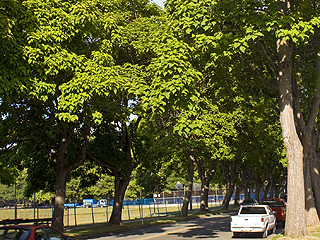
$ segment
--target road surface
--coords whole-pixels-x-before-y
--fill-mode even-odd
[[[236,214],[234,213],[230,214],[212,215],[201,218],[180,222],[174,224],[170,224],[150,227],[141,229],[132,230],[103,237],[89,238],[95,240],[111,240],[115,239],[128,240],[173,240],[186,239],[190,240],[201,239],[218,239],[223,240],[232,239],[236,239],[232,237],[232,233],[230,231],[230,216]],[[245,240],[262,239],[259,234],[242,234],[238,239]],[[277,229],[277,233],[279,233],[283,230],[281,228]],[[275,234],[267,236],[270,240]]]

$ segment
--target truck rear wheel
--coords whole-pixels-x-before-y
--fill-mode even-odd
[[[268,225],[267,225],[263,233],[262,234],[262,238],[267,238],[268,234]]]
[[[240,233],[238,232],[233,232],[233,237],[236,238],[240,237]]]

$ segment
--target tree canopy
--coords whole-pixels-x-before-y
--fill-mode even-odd
[[[195,176],[202,183],[203,209],[207,208],[206,197],[210,183],[216,181],[225,183],[231,193],[255,182],[256,190],[268,185],[285,185],[284,176],[288,166],[288,200],[298,199],[300,208],[307,206],[306,217],[298,215],[294,208],[288,207],[288,225],[285,232],[290,236],[304,235],[306,224],[315,224],[320,208],[320,192],[315,189],[318,182],[315,169],[319,169],[317,115],[320,102],[319,75],[319,1],[227,0],[167,0],[164,11],[148,0],[118,0],[114,1],[56,0],[49,1],[31,0],[9,0],[0,2],[0,134],[0,181],[7,184],[14,183],[20,170],[27,168],[27,195],[40,191],[55,192],[55,207],[53,225],[63,229],[63,204],[67,193],[74,198],[78,197],[73,188],[82,185],[88,187],[94,185],[102,175],[113,175],[115,191],[114,197],[118,204],[114,206],[111,222],[120,224],[121,220],[122,202],[131,180],[136,190],[143,190],[146,195],[151,193],[145,174],[152,176],[154,189],[162,190],[171,169],[182,174],[189,187]],[[106,189],[97,195],[108,195],[110,190]],[[310,196],[312,202],[304,202]],[[294,186],[295,178],[299,184]]]

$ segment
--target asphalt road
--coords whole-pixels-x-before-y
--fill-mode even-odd
[[[95,238],[90,238],[96,240],[110,240],[114,239],[129,240],[173,240],[186,239],[190,240],[199,239],[234,239],[230,230],[230,216],[234,214],[213,215],[202,218],[181,222],[174,224],[157,226],[140,229],[133,230],[112,235],[108,236]],[[244,240],[262,239],[259,234],[242,234],[239,239]],[[277,229],[277,233],[279,233],[283,230],[281,228]],[[273,235],[269,235],[267,239],[271,239],[275,234]]]

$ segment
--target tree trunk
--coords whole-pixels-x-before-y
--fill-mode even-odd
[[[304,187],[303,164],[303,148],[297,133],[295,125],[293,106],[292,85],[291,79],[292,73],[292,52],[291,47],[287,41],[278,39],[277,44],[277,48],[279,63],[279,72],[278,76],[279,80],[279,95],[280,117],[283,139],[286,150],[286,155],[288,166],[288,200],[286,220],[285,235],[291,237],[305,236],[307,233],[305,215],[305,194]]]
[[[315,118],[317,115],[318,110],[319,106],[319,90],[317,90],[313,100],[313,108],[314,112],[310,113],[314,115],[313,124],[314,122],[312,133],[312,144],[313,148],[311,150],[310,166],[310,170],[312,185],[316,208],[318,213],[318,216],[320,216],[320,179],[319,177],[320,167],[319,155],[318,155],[316,150],[320,148],[319,133],[316,127],[315,121],[316,122]],[[315,63],[315,67],[317,72],[318,78],[318,83],[320,80],[320,53],[318,53],[317,56]]]
[[[56,172],[55,195],[54,209],[52,222],[52,226],[56,228],[61,231],[63,231],[63,226],[64,226],[63,222],[64,210],[65,197],[66,189],[67,171],[66,173],[64,166],[61,166],[61,163],[58,163],[57,169]],[[59,162],[63,160],[58,160]]]
[[[277,183],[275,186],[275,191],[274,198],[279,198],[279,186]]]
[[[57,152],[56,163],[56,168],[55,197],[53,217],[52,222],[52,226],[56,228],[61,231],[63,231],[64,223],[63,225],[64,208],[65,198],[66,186],[67,174],[68,174],[67,170],[65,166],[66,159],[66,155],[69,143],[69,139],[67,136],[67,132],[65,128],[62,128],[61,130],[59,147]]]
[[[88,147],[90,136],[90,126],[85,126],[84,133],[84,137],[82,142],[78,149],[79,152],[76,159],[69,165],[66,164],[67,158],[67,152],[69,144],[70,139],[72,138],[73,133],[72,131],[69,135],[66,130],[63,126],[61,130],[60,142],[59,147],[57,151],[56,164],[56,171],[55,194],[55,199],[53,217],[52,222],[52,226],[63,232],[63,225],[64,208],[66,189],[66,185],[68,174],[73,170],[80,166],[86,158],[86,152]]]
[[[197,168],[201,182],[200,204],[200,210],[203,211],[207,211],[209,210],[208,205],[208,199],[209,185],[214,176],[216,169],[216,160],[212,160],[211,163],[210,169],[207,171],[206,171],[205,166],[202,160],[194,156],[194,159],[196,163],[197,167]],[[208,172],[207,177],[205,172]]]
[[[263,199],[265,199],[269,198],[268,194],[271,186],[271,183],[270,178],[268,182],[268,183],[264,190]]]
[[[313,156],[312,151],[315,147],[312,143],[313,143],[312,138],[312,129],[311,129],[307,126],[303,134],[303,141],[304,167],[305,189],[305,200],[306,218],[306,222],[307,226],[313,226],[319,224],[319,219],[316,208],[315,203],[313,191],[312,187],[311,174],[310,162]]]
[[[222,167],[221,166],[222,171],[222,174],[224,178],[227,182],[226,190],[226,194],[223,201],[221,209],[225,210],[228,209],[231,198],[234,191],[235,183],[235,171],[232,164],[229,162],[222,161],[221,163]]]
[[[236,206],[240,206],[240,201],[239,203],[240,197],[240,193],[242,188],[240,186],[236,186],[235,196],[234,205]]]
[[[255,199],[259,202],[261,201],[260,197],[260,193],[262,185],[260,178],[256,178],[256,184],[255,195]]]
[[[121,179],[120,174],[115,174],[115,192],[113,205],[113,209],[109,222],[111,224],[115,224],[120,225],[122,221],[122,216],[123,202],[126,190],[128,185],[130,181],[130,179],[126,179],[126,180]]]
[[[234,191],[234,186],[235,186],[234,182],[229,182],[231,183],[228,183],[227,191],[223,201],[221,209],[223,210],[227,210],[229,206],[230,201]]]
[[[194,172],[194,158],[191,154],[189,157],[188,174],[188,181],[187,188],[183,202],[182,210],[182,217],[187,217],[188,215],[188,208],[192,195],[193,182]]]
[[[320,184],[319,171],[320,173],[319,158],[315,156],[311,159],[310,165],[311,163],[311,173],[312,187],[315,200],[315,204],[318,214],[319,217],[320,215],[320,187],[319,189]]]
[[[201,183],[201,187],[200,204],[200,211],[209,211],[208,202],[209,185],[209,184],[206,183],[208,182],[203,182],[205,183]]]
[[[243,186],[244,194],[244,199],[250,199],[250,183],[253,178],[253,175],[251,171],[247,167],[243,166],[242,169],[240,177],[241,177],[241,186]]]
[[[273,180],[271,180],[269,190],[269,197],[270,199],[274,198],[275,188],[275,184]]]
[[[244,195],[245,199],[250,199],[251,198],[250,193],[250,183],[251,182],[247,181],[245,183],[245,190]]]
[[[320,187],[319,189],[320,183],[319,173],[320,171],[320,159],[316,151],[316,149],[319,149],[319,144],[317,141],[316,146],[317,147],[314,150],[313,148],[312,156],[310,160],[310,165],[311,173],[310,171],[311,176],[313,193],[314,195],[316,208],[318,213],[318,216],[320,216]],[[313,137],[314,140],[318,141],[318,133],[316,130],[314,130]]]

